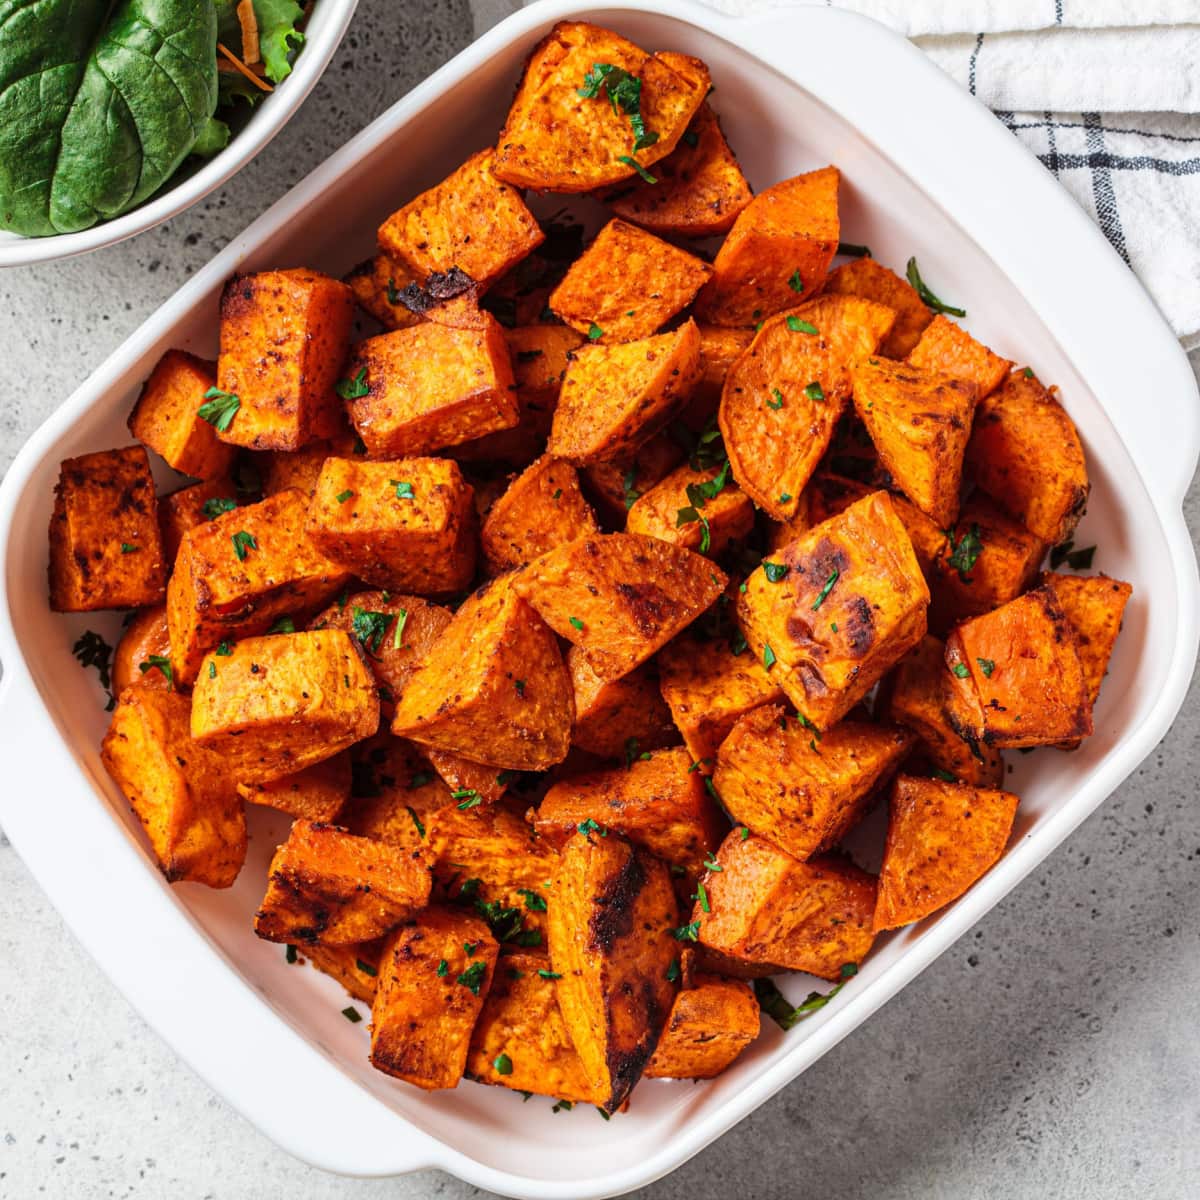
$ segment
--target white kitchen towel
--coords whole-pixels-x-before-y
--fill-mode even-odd
[[[1200,344],[1200,0],[841,0],[837,6],[871,16],[913,39],[937,64],[982,101],[1022,140],[1100,225],[1112,245],[1143,282],[1187,348]],[[477,34],[520,7],[522,0],[471,0]],[[725,13],[748,14],[773,6],[771,0],[707,0]]]

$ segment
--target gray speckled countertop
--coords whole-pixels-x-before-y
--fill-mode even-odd
[[[709,1150],[642,1195],[659,1200],[839,1196],[840,1200],[933,1200],[1113,1197],[1192,1198],[1200,1192],[1200,690],[1195,684],[1175,728],[1118,793],[984,921],[855,1034]],[[147,1028],[74,942],[5,839],[0,839],[0,1197],[230,1199],[281,1196],[356,1200],[479,1195],[476,1190],[435,1172],[391,1180],[353,1181],[322,1174],[287,1157],[206,1089]],[[199,265],[344,139],[469,41],[467,0],[363,0],[346,44],[299,115],[256,161],[203,205],[130,243],[61,264],[0,272],[4,353],[0,368],[0,471],[44,416]],[[1200,485],[1187,501],[1191,529],[1200,533]]]

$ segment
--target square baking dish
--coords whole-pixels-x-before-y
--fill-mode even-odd
[[[1200,446],[1200,403],[1187,359],[1150,300],[1084,213],[1001,125],[906,42],[866,19],[821,7],[795,7],[737,20],[682,0],[591,7],[571,0],[544,0],[493,29],[342,148],[244,232],[128,339],[31,438],[0,487],[0,751],[5,770],[0,823],[81,942],[162,1037],[221,1095],[284,1148],[317,1166],[353,1175],[386,1175],[434,1166],[501,1194],[561,1199],[618,1195],[667,1173],[733,1125],[845,1036],[985,914],[1134,769],[1164,734],[1182,703],[1198,647],[1197,566],[1179,507]],[[588,1107],[552,1114],[551,1102],[469,1084],[429,1096],[377,1073],[367,1064],[367,1028],[343,1019],[344,993],[325,976],[287,965],[281,948],[255,939],[250,928],[270,853],[286,822],[264,810],[252,813],[250,859],[236,887],[224,892],[162,881],[125,802],[104,774],[97,751],[107,720],[93,674],[83,674],[70,649],[86,626],[115,641],[120,615],[54,616],[46,605],[46,532],[60,459],[130,441],[124,421],[142,381],[166,347],[215,352],[217,293],[232,271],[305,264],[339,274],[369,252],[378,221],[496,135],[526,53],[557,19],[586,18],[615,28],[646,47],[684,50],[709,62],[725,129],[755,187],[833,161],[843,170],[843,235],[894,267],[914,253],[940,292],[969,306],[969,327],[996,349],[1056,384],[1083,437],[1094,487],[1077,544],[1098,543],[1095,567],[1135,585],[1096,720],[1096,735],[1076,754],[1016,755],[1008,785],[1023,797],[1011,846],[1003,861],[957,903],[915,927],[884,937],[839,998],[785,1035],[768,1022],[760,1039],[725,1075],[709,1083],[645,1082],[627,1112],[605,1124]],[[784,986],[794,1000],[808,989],[801,978]]]

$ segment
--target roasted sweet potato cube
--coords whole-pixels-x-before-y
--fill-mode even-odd
[[[515,386],[507,346],[500,325],[486,313],[479,329],[461,329],[430,322],[370,338],[358,344],[347,369],[352,381],[361,381],[348,405],[350,417],[373,459],[388,459],[419,455],[517,426],[519,417]]]
[[[712,1078],[724,1071],[757,1036],[760,1030],[759,1006],[751,986],[746,982],[698,972],[692,985],[678,993],[656,1050],[645,1071],[645,1078]]]
[[[472,490],[453,461],[439,458],[415,458],[385,462],[368,462],[347,458],[330,458],[325,461],[309,508],[305,530],[319,550],[350,573],[375,586],[420,594],[444,594],[464,590],[474,577],[476,550],[476,525]]]
[[[221,754],[233,776],[244,783],[270,782],[333,756],[350,745],[375,733],[379,722],[379,703],[374,679],[350,637],[338,629],[246,638],[235,644],[228,655],[208,654],[194,686],[191,725],[193,738]]]
[[[221,440],[257,450],[296,450],[310,440],[333,436],[341,425],[341,408],[335,388],[348,354],[354,311],[354,294],[346,284],[306,268],[235,276],[225,285],[220,304],[221,325],[217,385],[223,395],[212,399],[214,425]]]
[[[687,306],[712,272],[706,262],[622,220],[612,220],[603,228],[550,296],[550,308],[570,326],[593,339],[602,339],[608,343],[647,339]]]
[[[49,530],[49,589],[51,610],[58,612],[77,612],[151,605],[164,599],[167,572],[157,518],[155,490],[146,450],[141,446],[98,452],[62,461]]]
[[[1008,842],[1019,799],[1011,793],[936,780],[901,776],[895,780],[891,795],[889,823],[873,925],[877,932],[917,922],[961,896],[1000,859]]]
[[[849,363],[861,355],[873,353],[878,342],[891,326],[892,310],[854,296],[823,296],[791,312],[765,320],[748,350],[736,361],[727,374],[720,406],[720,426],[735,478],[751,498],[775,520],[785,521],[795,514],[801,493],[830,444],[838,420],[849,401],[851,382]]]
[[[514,587],[557,633],[583,648],[594,671],[609,680],[634,670],[712,604],[728,582],[722,572],[709,561],[681,547],[632,534],[613,534],[583,539],[547,553],[514,580]]]
[[[434,749],[448,750],[508,770],[543,770],[566,757],[573,718],[572,685],[556,641],[549,627],[516,591],[511,575],[484,585],[461,606],[399,698],[391,731]]]
[[[114,650],[111,668],[111,693],[118,698],[126,688],[140,681],[147,687],[171,688],[172,680],[162,669],[152,669],[152,658],[169,659],[170,647],[165,604],[158,604],[139,611],[125,628]],[[144,671],[140,666],[144,663],[148,665]]]
[[[713,261],[714,274],[696,299],[697,319],[723,326],[749,326],[815,294],[822,285],[839,242],[838,188],[840,176],[837,168],[830,166],[785,180],[761,192],[742,210]]]
[[[1002,386],[979,405],[967,452],[967,468],[981,488],[1042,541],[1055,546],[1071,535],[1087,503],[1090,486],[1082,447],[1074,424],[1058,400],[1031,375],[1016,372],[1008,376]]]
[[[699,333],[691,320],[674,331],[619,345],[594,345],[579,350],[567,368],[547,447],[552,455],[582,465],[609,460],[629,460],[652,435],[661,431],[686,401],[700,376]]]
[[[801,714],[820,729],[826,731],[857,703],[892,666],[925,635],[929,592],[908,537],[886,492],[876,492],[854,503],[780,551],[750,575],[737,602],[737,615],[752,653],[760,659]]]
[[[199,415],[199,409],[205,404],[207,392],[216,385],[216,364],[181,350],[171,349],[164,354],[145,383],[129,419],[129,428],[134,437],[160,455],[170,466],[184,474],[201,479],[215,479],[227,475],[232,465],[235,448],[220,441],[212,424]]]
[[[173,568],[184,534],[190,529],[210,521],[238,505],[238,490],[230,478],[222,478],[189,485],[161,498],[158,503],[158,520],[162,539],[164,560],[169,568]]]
[[[976,402],[976,387],[972,382],[880,357],[868,356],[852,365],[852,382],[855,407],[875,445],[883,465],[908,498],[943,528],[951,524],[958,513],[963,462]]]
[[[651,437],[637,449],[632,458],[594,463],[584,468],[582,474],[584,488],[596,511],[611,527],[623,529],[628,510],[639,497],[668,475],[686,457],[683,449],[669,434],[663,433]]]
[[[912,736],[904,730],[852,720],[843,721],[818,739],[815,732],[796,719],[787,718],[779,705],[758,709],[739,720],[719,749],[713,781],[731,817],[801,861],[835,845],[860,818],[878,786],[898,768],[912,745]]]
[[[400,262],[383,252],[358,264],[342,279],[351,289],[359,306],[388,330],[405,328],[420,322],[420,316],[409,309],[401,300],[401,292],[415,280],[411,272]]]
[[[728,232],[739,213],[751,202],[752,194],[735,156],[722,134],[717,116],[707,104],[702,104],[673,153],[655,165],[653,182],[638,179],[617,187],[604,196],[605,203],[620,217],[660,235],[705,237]]]
[[[761,660],[753,657],[741,647],[736,655],[727,640],[707,640],[685,633],[664,647],[657,658],[662,695],[693,759],[703,765],[706,774],[711,774],[718,749],[740,718],[764,705],[775,703],[784,697],[776,679],[763,668]]]
[[[709,872],[704,881],[708,912],[699,900],[691,916],[701,944],[737,960],[806,972],[828,980],[840,979],[842,966],[862,961],[874,941],[872,922],[876,904],[877,879],[842,858],[825,855],[801,863],[762,837],[736,829],[727,836],[716,857],[722,870]]]
[[[895,324],[879,345],[879,353],[890,359],[903,359],[913,350],[927,326],[933,321],[934,315],[909,283],[870,257],[862,257],[843,264],[830,273],[823,290],[828,293],[854,295],[877,302],[892,309],[896,315]]]
[[[616,33],[584,22],[559,22],[532,52],[497,144],[495,175],[519,187],[570,193],[587,192],[634,177],[638,166],[647,167],[668,155],[680,140],[710,87],[707,69],[696,59],[650,55]],[[635,150],[640,135],[632,126],[625,99],[631,78],[638,80],[637,109],[643,128],[659,135],[654,143]]]
[[[277,619],[317,607],[344,588],[350,574],[319,551],[304,531],[308,497],[295,489],[221,515],[185,533],[167,592],[172,662],[177,681],[186,685],[194,680],[204,654],[224,641],[265,632]]]
[[[690,429],[698,433],[715,423],[726,377],[733,364],[750,345],[755,335],[754,329],[731,328],[709,325],[698,325],[701,342],[700,352],[702,373],[690,399],[678,417]]]
[[[264,498],[290,488],[296,488],[311,496],[316,487],[325,459],[332,457],[352,457],[359,460],[366,460],[366,445],[351,431],[348,422],[344,430],[335,437],[309,443],[298,451],[290,452],[268,451],[256,457],[256,464],[259,468],[262,494]]]
[[[492,505],[481,529],[482,550],[490,572],[497,574],[528,563],[554,548],[599,531],[592,509],[582,494],[576,470],[569,464],[545,454],[529,466]]]
[[[628,532],[656,538],[716,557],[731,543],[740,543],[752,530],[755,518],[754,502],[729,478],[728,466],[695,469],[685,463],[639,498],[629,511],[625,527]],[[708,494],[715,488],[719,488],[715,495]]]
[[[506,954],[495,967],[492,984],[475,1025],[465,1071],[478,1082],[580,1103],[599,1103],[604,1097],[591,1085],[560,1010],[556,993],[555,976],[545,955],[526,953]]]
[[[491,984],[497,964],[498,946],[482,921],[468,914],[430,906],[413,923],[402,926],[386,942],[380,962],[376,996],[372,1007],[371,1062],[377,1069],[427,1090],[455,1087],[462,1076],[474,1027]]]
[[[383,946],[383,939],[374,939],[368,942],[331,946],[316,944],[306,944],[302,955],[314,968],[339,982],[351,997],[368,1005],[372,1004],[377,989],[379,964]]]
[[[101,748],[101,760],[142,824],[160,868],[170,883],[186,880],[220,888],[232,886],[246,856],[247,838],[243,806],[223,759],[191,740],[189,728],[190,701],[178,692],[138,683],[122,691]]]
[[[674,1000],[676,985],[667,978],[679,947],[670,933],[678,918],[668,870],[662,862],[612,832],[606,837],[591,833],[574,835],[563,850],[553,886],[554,904],[550,912],[549,941],[552,969],[561,977],[556,983],[560,1008],[600,1107],[612,1113],[627,1099],[654,1051]]]
[[[320,823],[331,823],[337,818],[349,798],[351,790],[351,761],[348,753],[344,752],[292,774],[268,782],[239,783],[237,789],[240,796],[247,801],[274,808],[297,817]]]
[[[658,680],[648,663],[616,680],[606,680],[597,675],[579,646],[571,646],[566,659],[574,687],[575,720],[571,744],[603,758],[621,758],[635,742],[640,751],[655,750],[677,741],[677,736],[671,713],[660,692]]]
[[[971,732],[992,747],[1013,748],[1046,745],[1092,734],[1091,700],[1074,630],[1052,588],[1040,587],[984,615],[960,624],[948,637],[945,659],[977,721]]]
[[[940,313],[925,328],[918,343],[908,354],[907,361],[914,366],[943,373],[976,384],[980,402],[999,386],[1012,366],[1011,362],[1002,358],[977,341],[960,326]]]

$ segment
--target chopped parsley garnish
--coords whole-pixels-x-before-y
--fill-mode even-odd
[[[763,660],[764,667],[768,672],[776,662],[778,658],[769,643],[764,643]]]
[[[787,282],[790,289],[797,293],[803,293],[804,289],[804,285],[800,270],[798,268],[793,271]]]
[[[682,136],[681,140],[690,148],[695,149],[699,143],[699,136],[695,131],[688,129]]]
[[[343,1016],[352,1023],[358,1023],[362,1021],[362,1017],[358,1010],[351,1005],[341,1011]]]
[[[463,972],[456,977],[456,982],[467,988],[478,997],[487,972],[487,963],[483,959],[473,963]]]
[[[829,595],[837,581],[840,574],[839,570],[835,568],[831,572],[822,588],[812,606],[812,610],[818,610]]]
[[[950,539],[952,551],[948,559],[948,566],[958,572],[960,580],[964,582],[971,582],[968,574],[974,567],[984,547],[981,539],[979,525],[972,523],[967,532],[963,534],[958,543],[954,544],[952,534]]]
[[[293,944],[287,944],[285,954],[285,959],[288,964],[295,964],[298,959],[297,947]]]
[[[762,565],[767,580],[773,583],[779,583],[790,573],[790,567],[786,564],[764,561]]]
[[[238,561],[245,561],[249,549],[257,550],[259,546],[253,534],[243,530],[231,535],[231,539]]]
[[[478,942],[464,942],[463,945],[464,952],[467,954],[468,958],[473,958],[477,950],[478,946]]]
[[[109,693],[105,711],[111,711],[115,705],[115,699],[111,692],[111,661],[113,649],[100,635],[91,630],[86,630],[73,644],[72,652],[83,668],[94,667],[97,671],[100,684]]]
[[[569,623],[577,630],[582,632],[584,629],[584,623],[578,618],[572,615],[569,619]]]
[[[872,256],[870,248],[866,245],[843,242],[839,242],[836,253],[842,256],[855,258]]]
[[[730,652],[736,657],[746,651],[748,644],[743,631],[739,628],[736,628],[730,638],[729,643]]]
[[[398,650],[403,648],[402,642],[403,634],[408,617],[408,609],[401,608],[397,611],[392,643],[394,649]]]
[[[234,510],[238,506],[235,499],[223,497],[214,497],[205,501],[202,507],[202,512],[206,519],[213,520],[227,512]]]
[[[120,552],[122,555],[136,552],[140,549],[139,545],[123,542],[120,545]]]
[[[220,433],[228,430],[236,413],[240,406],[240,399],[236,394],[223,391],[215,386],[205,391],[204,398],[206,402],[198,408],[198,416],[211,425]]]
[[[1086,570],[1091,568],[1097,547],[1095,545],[1077,550],[1073,549],[1074,542],[1067,541],[1052,548],[1050,552],[1050,564],[1052,568],[1056,568],[1064,562],[1071,568],[1075,570]]]
[[[451,793],[451,798],[459,802],[457,806],[459,810],[468,810],[481,804],[482,800],[477,790],[473,789],[457,789]]]
[[[340,397],[345,400],[351,400],[369,395],[370,389],[366,382],[367,368],[363,367],[353,378],[344,378],[338,381],[335,390]]]
[[[628,737],[624,744],[624,758],[627,769],[631,769],[634,761],[649,761],[652,757],[650,753],[644,751],[639,753],[639,743],[637,737]]]
[[[723,867],[715,858],[710,851],[702,864],[703,868],[711,872],[715,872],[719,873],[723,871]]]
[[[668,982],[676,982],[680,977],[681,972],[679,960],[673,959],[666,972],[666,978]]]
[[[941,768],[933,768],[931,773],[934,779],[950,783],[958,783],[957,777],[951,773]]]
[[[562,488],[556,488],[552,496],[552,500],[556,501],[560,499],[562,495]]]
[[[594,819],[589,817],[577,825],[578,833],[586,835],[595,832],[605,838],[608,834],[607,829],[597,823]]]
[[[1033,369],[1027,366],[1023,370],[1023,376],[1027,379],[1032,379],[1034,375]]]
[[[550,970],[542,969],[538,969],[537,974],[544,979],[551,980],[562,979],[562,974]]]
[[[282,616],[276,620],[268,630],[267,634],[280,634],[282,633],[291,634],[296,632],[296,630],[293,618],[286,616]]]
[[[909,283],[915,289],[923,303],[935,313],[942,313],[963,319],[966,315],[965,309],[947,304],[939,299],[927,286],[922,279],[917,266],[916,257],[911,257],[907,262],[906,275]]]
[[[394,278],[389,277],[386,284],[386,295],[388,304],[394,306],[400,305],[401,301],[399,293],[396,287]]]
[[[785,492],[781,492],[778,499],[778,503],[783,504],[789,503],[793,498],[792,494]]]
[[[534,890],[523,888],[519,888],[516,892],[524,898],[526,910],[533,912],[543,912],[547,911],[547,906],[546,899]]]
[[[378,972],[377,968],[367,963],[360,959],[356,958],[355,964],[358,971],[371,977],[377,977]]]
[[[513,1066],[511,1059],[507,1054],[501,1053],[493,1061],[493,1066],[498,1074],[502,1076],[507,1076],[512,1074]]]
[[[516,692],[519,697],[524,698],[526,689],[526,681],[522,679],[514,680],[514,687]]]
[[[848,980],[857,974],[857,965],[851,963],[842,965],[840,982],[827,993],[812,992],[800,1005],[793,1008],[770,979],[754,979],[754,988],[761,1010],[786,1031],[794,1027],[797,1022],[823,1007],[836,996]]]
[[[420,838],[424,839],[426,835],[426,830],[416,811],[410,806],[405,806],[408,813]]]
[[[414,494],[411,482],[395,480],[389,480],[389,485],[395,489],[395,496],[399,499],[414,499]]]
[[[442,959],[437,967],[436,974],[440,977],[444,977],[448,974],[449,966],[447,959]]]
[[[588,340],[595,341],[601,338],[605,332],[594,321],[590,323],[587,334]]]
[[[750,830],[748,826],[743,826],[741,832],[741,840],[744,841],[748,839],[750,835]]]
[[[789,331],[814,335],[818,333],[817,329],[814,325],[795,316],[788,316],[786,319],[786,325]]]
[[[633,505],[640,497],[640,493],[636,487],[636,466],[631,466],[626,472],[622,480],[622,485],[624,493],[624,502],[627,512]]]
[[[766,401],[768,408],[777,411],[783,408],[784,402],[784,397],[782,392],[777,388],[772,388],[772,398]]]
[[[632,157],[628,155],[619,155],[616,160],[627,166],[631,167],[641,178],[647,184],[654,185],[658,183],[658,178],[652,174]]]
[[[552,1113],[556,1114],[560,1111],[571,1111],[573,1108],[573,1102],[565,1099],[559,1099],[552,1107]]]
[[[351,632],[371,657],[377,658],[380,645],[392,618],[390,613],[365,610],[357,605],[352,608]]]
[[[960,662],[954,664],[951,669],[954,675],[960,679],[966,679],[970,674],[968,666],[964,663]]]
[[[219,656],[230,656],[233,652],[231,643],[227,641],[222,641],[219,644],[215,652]]]
[[[706,890],[703,883],[698,883],[695,898],[700,904],[702,911],[707,914],[711,913],[711,909]]]
[[[677,941],[690,941],[694,942],[698,941],[698,935],[701,921],[697,920],[671,930],[671,934]]]
[[[168,682],[169,689],[173,691],[173,673],[169,658],[165,656],[151,654],[149,658],[139,663],[139,669],[143,675],[152,670],[157,669],[164,675]]]
[[[976,661],[979,666],[981,671],[986,678],[990,678],[995,669],[995,661],[984,658],[977,658]]]
[[[217,677],[216,664],[210,661],[208,675],[210,679],[214,679]]]
[[[335,499],[337,503],[341,504],[354,497],[355,493],[352,489],[346,489],[337,495]]]
[[[804,392],[805,396],[812,401],[823,402],[826,398],[824,391],[821,385],[818,381],[813,381],[805,387]]]
[[[623,112],[629,119],[634,138],[633,149],[635,153],[656,143],[660,139],[657,132],[647,131],[640,108],[642,82],[640,78],[611,63],[594,63],[592,69],[585,74],[582,87],[577,89],[577,94],[584,99],[596,99],[603,88],[606,92],[614,113]]]
[[[714,782],[711,775],[705,775],[703,778],[705,789],[715,802],[723,807],[723,802]]]

